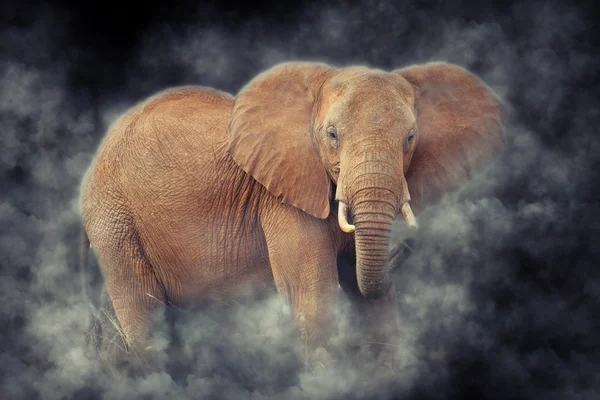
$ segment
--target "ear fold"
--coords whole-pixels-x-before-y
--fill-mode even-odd
[[[274,195],[281,198],[282,202],[293,205],[318,218],[328,218],[331,192],[330,181],[322,163],[312,143],[310,131],[313,110],[321,85],[333,71],[331,67],[317,63],[285,63],[274,67],[259,75],[246,85],[237,96],[235,100],[229,125],[229,152],[237,164],[264,186]]]
[[[495,94],[477,77],[459,66],[443,63],[430,63],[422,65],[412,66],[394,71],[411,83],[415,89],[415,109],[417,117],[418,139],[406,177],[411,198],[411,206],[417,212],[440,200],[445,193],[455,190],[468,181],[476,173],[489,165],[503,146],[503,106]]]

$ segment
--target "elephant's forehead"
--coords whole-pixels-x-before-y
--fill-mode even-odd
[[[367,100],[371,98],[383,101],[399,97],[406,102],[411,103],[413,91],[410,84],[396,73],[365,67],[351,67],[341,71],[330,81],[329,92],[334,98],[353,97],[357,97]]]
[[[343,96],[337,97],[336,105],[340,112],[345,111],[355,115],[359,114],[364,115],[376,113],[397,112],[402,106],[402,102],[396,91],[390,90],[374,90],[367,88],[359,88],[347,88]]]
[[[386,101],[379,99],[370,100],[360,96],[351,96],[334,104],[330,110],[330,115],[340,126],[344,128],[364,126],[368,126],[373,129],[378,128],[389,128],[395,125],[402,125],[404,121],[413,118],[406,106],[397,97]]]
[[[389,85],[391,77],[391,75],[385,71],[363,68],[352,68],[354,69],[345,70],[335,77],[332,83],[332,91],[344,91],[350,89],[368,88],[375,89],[381,89]]]
[[[362,122],[384,126],[409,118],[411,113],[408,106],[407,97],[402,94],[402,88],[398,86],[399,76],[383,71],[361,67],[344,70],[330,82],[329,91],[325,93],[326,102],[329,106],[330,115],[336,119],[354,124]]]

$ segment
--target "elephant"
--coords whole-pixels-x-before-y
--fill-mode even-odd
[[[505,108],[498,95],[476,75],[453,63],[429,62],[386,71],[361,64],[341,67],[319,62],[303,61],[276,64],[253,78],[235,95],[204,86],[179,86],[158,92],[129,109],[111,125],[81,183],[80,204],[85,249],[91,248],[96,255],[115,314],[129,345],[146,350],[152,330],[151,316],[167,303],[184,304],[202,299],[229,298],[252,288],[274,288],[288,305],[295,324],[312,350],[324,345],[331,324],[332,306],[340,287],[351,297],[376,332],[395,304],[391,287],[390,238],[392,223],[402,217],[408,227],[419,227],[415,216],[488,166],[503,148]]]

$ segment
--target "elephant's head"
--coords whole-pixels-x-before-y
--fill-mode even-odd
[[[338,216],[341,229],[347,232],[355,231],[358,282],[361,293],[368,297],[377,297],[386,293],[389,287],[388,266],[391,223],[401,212],[409,224],[417,227],[411,207],[417,211],[466,181],[474,171],[488,162],[502,145],[501,105],[494,94],[478,78],[459,67],[440,63],[432,63],[388,72],[364,67],[335,68],[321,63],[285,63],[274,67],[255,78],[236,97],[229,126],[230,153],[237,163],[283,202],[294,206],[317,218],[328,218],[333,198],[339,202]]]

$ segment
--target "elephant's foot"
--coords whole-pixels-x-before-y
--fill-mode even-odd
[[[127,343],[125,336],[122,332],[119,325],[115,323],[116,319],[111,318],[110,314],[110,310],[101,309],[99,315],[92,315],[89,326],[85,334],[86,344],[86,352],[89,358],[97,361],[107,373],[111,374],[116,378],[123,376],[123,372],[131,369],[132,352]]]
[[[302,361],[305,367],[305,372],[310,373],[318,373],[318,371],[328,368],[332,363],[332,358],[331,354],[327,349],[326,340],[327,334],[323,331],[319,331],[315,329],[307,329],[302,313],[300,314],[296,321],[298,327],[300,339],[303,343],[301,351]]]
[[[117,378],[125,376],[136,376],[150,373],[160,368],[163,363],[163,354],[159,341],[145,341],[139,343],[126,335],[121,326],[110,303],[105,303],[99,311],[99,315],[92,315],[89,326],[85,334],[86,350],[89,357],[98,360],[105,370]]]
[[[333,358],[329,352],[323,347],[319,347],[317,348],[306,352],[305,356],[303,361],[305,366],[305,372],[314,374],[319,375],[321,371],[330,369],[333,364]]]

